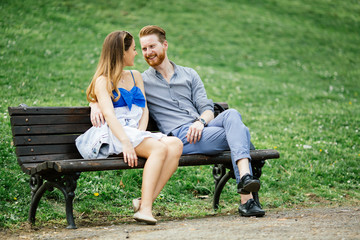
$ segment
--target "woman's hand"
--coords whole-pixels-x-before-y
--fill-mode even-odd
[[[92,102],[90,103],[91,111],[90,116],[91,122],[94,127],[101,127],[105,122],[104,117],[101,111],[99,104],[96,102]]]
[[[137,160],[138,160],[136,153],[131,143],[129,142],[127,142],[122,144],[123,146],[123,152],[124,162],[128,164],[131,167],[137,166],[138,162]]]

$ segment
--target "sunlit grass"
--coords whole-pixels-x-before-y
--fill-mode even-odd
[[[341,204],[359,204],[360,116],[359,98],[360,90],[360,71],[358,66],[360,61],[360,6],[359,1],[298,1],[275,0],[263,2],[259,1],[222,1],[218,0],[178,1],[175,5],[170,1],[109,1],[105,4],[101,1],[27,1],[2,1],[0,8],[2,37],[0,41],[1,72],[0,77],[0,160],[2,168],[0,175],[0,227],[9,227],[26,221],[31,198],[27,175],[23,174],[17,162],[13,147],[7,107],[24,103],[30,106],[87,106],[84,92],[95,69],[101,49],[102,41],[109,32],[119,29],[125,29],[136,35],[143,26],[149,24],[157,24],[167,29],[169,44],[169,57],[178,64],[191,67],[198,71],[206,87],[208,96],[215,101],[227,101],[231,107],[240,111],[244,121],[250,129],[253,142],[257,148],[277,149],[281,155],[281,159],[269,161],[263,169],[262,186],[260,193],[261,201],[265,209],[284,207]],[[82,173],[77,187],[74,209],[77,220],[81,223],[94,221],[98,223],[124,221],[131,217],[131,199],[140,195],[141,170]],[[160,218],[198,217],[213,214],[211,199],[214,190],[210,166],[179,168],[154,204],[154,212]],[[64,224],[63,196],[55,190],[43,199],[37,217],[41,224]],[[228,213],[235,214],[239,200],[233,179],[225,188],[221,200],[221,214]],[[139,52],[135,68],[141,71],[149,68],[141,56],[139,43],[136,36],[137,48]],[[197,196],[209,196],[203,200]]]

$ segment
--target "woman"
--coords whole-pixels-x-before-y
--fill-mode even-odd
[[[152,216],[152,204],[166,183],[177,168],[182,151],[182,142],[174,137],[168,137],[160,133],[153,133],[145,131],[148,123],[148,111],[144,91],[144,86],[141,75],[138,71],[127,71],[122,68],[134,65],[134,59],[137,54],[135,47],[135,42],[131,34],[125,31],[116,31],[109,34],[104,41],[99,63],[95,74],[90,85],[87,90],[87,99],[91,102],[98,102],[106,122],[99,128],[93,127],[76,139],[76,145],[83,158],[103,158],[113,154],[118,154],[122,152],[125,163],[132,167],[137,166],[137,157],[147,158],[143,173],[141,198],[133,199],[134,219],[149,224],[156,224],[157,220]]]

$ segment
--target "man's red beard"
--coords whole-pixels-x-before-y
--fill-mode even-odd
[[[145,58],[146,62],[151,66],[154,67],[158,66],[164,61],[165,57],[165,49],[163,49],[163,52],[159,54],[154,54],[150,56],[146,57]],[[148,59],[153,57],[155,56],[155,59],[154,60],[150,59]]]

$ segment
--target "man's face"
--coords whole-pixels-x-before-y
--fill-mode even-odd
[[[166,56],[167,45],[167,41],[164,41],[164,43],[161,43],[158,38],[154,33],[153,35],[149,35],[141,37],[140,40],[141,47],[144,58],[149,65],[153,67],[155,67],[161,64],[165,58]]]

